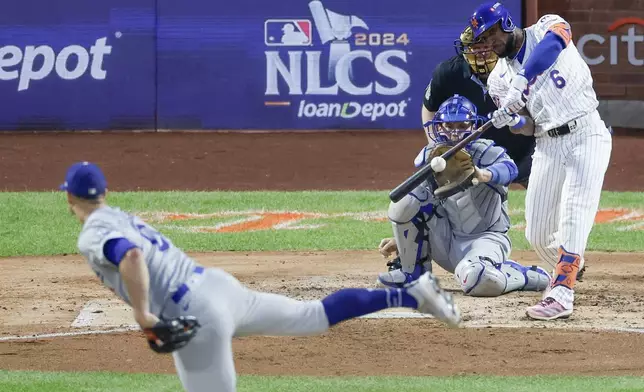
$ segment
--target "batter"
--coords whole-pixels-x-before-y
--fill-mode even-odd
[[[61,189],[67,191],[67,199],[70,211],[84,224],[78,240],[78,248],[100,280],[120,298],[132,307],[134,318],[141,328],[151,328],[161,320],[171,320],[184,316],[195,316],[202,327],[188,344],[172,353],[177,371],[185,390],[191,392],[212,391],[231,392],[236,390],[236,376],[233,359],[232,340],[233,336],[260,335],[285,335],[298,336],[319,334],[343,321],[387,308],[398,307],[414,308],[434,316],[452,326],[457,326],[460,321],[460,314],[449,293],[444,292],[429,271],[404,288],[390,289],[367,289],[357,288],[340,290],[320,300],[303,302],[279,295],[253,291],[243,285],[231,275],[218,268],[205,268],[189,257],[167,238],[137,217],[107,205],[105,201],[107,183],[102,171],[95,165],[85,161],[70,166]]]
[[[466,295],[492,297],[518,290],[541,291],[547,287],[551,276],[538,266],[526,267],[510,259],[511,243],[508,234],[510,227],[507,200],[508,186],[517,176],[519,169],[503,148],[486,139],[479,139],[467,145],[465,149],[472,157],[476,170],[477,185],[444,199],[437,199],[434,194],[436,185],[432,177],[398,202],[390,204],[388,215],[393,227],[394,238],[388,238],[381,241],[380,252],[387,257],[396,250],[400,256],[390,266],[390,271],[378,275],[378,282],[386,286],[399,287],[415,279],[426,270],[431,270],[431,260],[452,274]],[[433,146],[443,144],[454,145],[469,135],[484,119],[478,116],[476,107],[465,97],[455,95],[442,103],[435,115],[431,127],[426,128],[428,138],[433,144],[424,148],[414,162],[417,167],[425,165]]]
[[[492,119],[495,127],[507,125],[515,114],[525,110],[534,120],[536,145],[525,203],[526,237],[540,258],[555,268],[552,281],[542,301],[526,310],[528,317],[540,320],[550,320],[569,317],[573,312],[574,290],[578,272],[584,263],[583,257],[598,208],[604,176],[608,166],[612,147],[611,133],[597,111],[598,104],[590,70],[573,43],[570,25],[558,15],[545,15],[535,24],[525,29],[517,28],[507,10],[499,3],[488,3],[479,7],[471,18],[470,25],[480,49],[493,51],[501,58],[488,78],[489,92],[500,108],[493,113]]]

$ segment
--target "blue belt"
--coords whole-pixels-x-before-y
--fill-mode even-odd
[[[172,294],[171,298],[173,302],[178,303],[181,301],[181,300],[190,289],[186,283],[184,283]],[[202,274],[204,271],[204,267],[200,266],[194,268],[193,274]]]

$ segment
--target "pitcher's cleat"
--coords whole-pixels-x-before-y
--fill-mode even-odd
[[[452,295],[442,290],[437,279],[429,272],[425,272],[419,279],[405,286],[408,293],[415,298],[418,304],[417,308],[421,313],[430,314],[452,327],[458,327],[461,321],[460,311],[453,301]]]

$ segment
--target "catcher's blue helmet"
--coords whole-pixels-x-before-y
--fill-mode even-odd
[[[474,129],[480,122],[484,122],[485,118],[478,116],[476,106],[465,97],[456,94],[441,104],[434,117],[431,122],[431,128],[428,128],[428,135],[431,140],[438,144],[455,144],[471,134]]]
[[[473,32],[473,36],[476,41],[484,32],[496,24],[500,22],[500,26],[502,30],[508,33],[512,32],[516,26],[513,21],[509,12],[500,2],[494,3],[490,2],[482,5],[477,8],[470,19],[469,25],[471,26]]]

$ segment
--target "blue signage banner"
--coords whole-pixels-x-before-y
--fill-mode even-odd
[[[39,0],[20,0],[6,5],[0,15],[0,129],[77,129],[154,128],[156,120],[156,84],[155,0],[112,0],[101,2],[88,2],[76,0],[61,0],[50,2]]]
[[[427,0],[388,1],[302,0],[217,2],[202,0],[109,0],[92,4],[78,0],[58,0],[54,4],[32,0],[22,0],[6,7],[0,15],[0,122],[0,129],[303,129],[419,128],[423,92],[437,64],[455,54],[453,44],[480,1],[464,0],[438,6]],[[521,20],[521,0],[504,1],[518,24]]]

